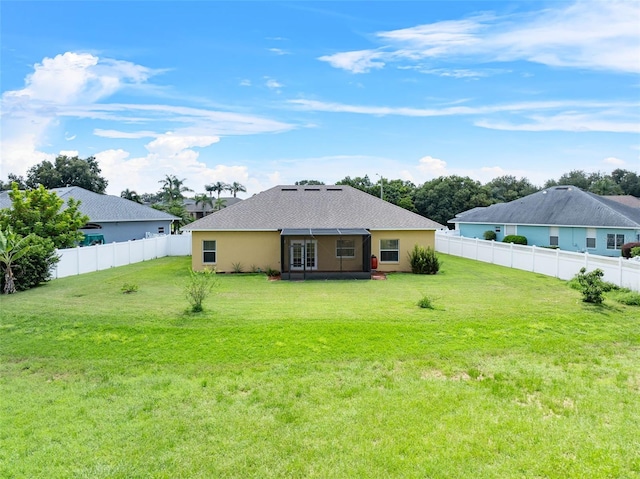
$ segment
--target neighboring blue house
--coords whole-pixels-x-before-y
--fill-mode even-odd
[[[162,211],[116,196],[100,194],[75,186],[63,188],[56,188],[49,190],[54,192],[64,201],[65,205],[70,198],[80,201],[79,211],[89,217],[89,221],[81,231],[87,235],[102,235],[106,243],[143,239],[148,236],[159,234],[170,234],[172,222],[180,219],[179,218]],[[11,201],[6,190],[0,193],[0,208],[11,208]]]
[[[462,237],[483,238],[486,231],[494,231],[499,242],[507,235],[515,234],[525,236],[529,245],[534,245],[543,247],[554,246],[563,250],[582,252],[607,256],[619,256],[622,244],[634,241],[640,241],[640,208],[629,205],[587,192],[573,186],[554,186],[511,202],[476,208],[459,214],[448,222],[453,223]]]

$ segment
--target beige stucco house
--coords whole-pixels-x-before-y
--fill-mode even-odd
[[[213,267],[219,272],[245,271],[273,269],[281,272],[283,279],[344,277],[351,278],[371,278],[372,256],[376,256],[377,265],[374,269],[385,272],[410,270],[408,254],[415,244],[435,247],[435,230],[445,228],[440,224],[349,186],[309,186],[277,186],[227,208],[209,215],[181,228],[192,233],[192,264],[194,271]]]

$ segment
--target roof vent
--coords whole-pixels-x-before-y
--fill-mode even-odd
[[[318,188],[305,188],[304,191],[320,191],[320,189]]]
[[[281,191],[298,191],[298,189],[296,188],[282,188]]]
[[[343,191],[343,189],[341,188],[327,188],[326,191]]]

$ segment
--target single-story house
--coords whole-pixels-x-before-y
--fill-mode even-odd
[[[410,271],[408,255],[415,245],[435,247],[435,230],[445,228],[438,223],[349,186],[307,185],[303,186],[277,186],[209,215],[181,228],[192,232],[192,266],[195,271],[210,267],[220,272],[249,271],[256,269],[280,271],[283,279],[326,278],[370,278],[372,269],[385,272],[396,271]]]
[[[583,252],[607,256],[619,256],[621,247],[625,242],[640,241],[640,208],[636,207],[582,190],[573,186],[568,185],[551,187],[510,202],[475,208],[459,214],[453,219],[449,220],[463,237],[483,238],[486,231],[496,232],[496,240],[500,241],[507,235],[517,235],[526,236],[528,244],[544,247],[557,247],[564,250]]]
[[[89,222],[80,230],[86,235],[95,238],[102,237],[106,243],[141,239],[158,234],[170,234],[172,222],[179,220],[178,217],[120,197],[95,193],[77,186],[61,188],[56,188],[49,190],[54,192],[63,200],[65,205],[70,198],[80,201],[79,211],[89,217]],[[0,208],[11,208],[11,200],[7,191],[0,193]]]

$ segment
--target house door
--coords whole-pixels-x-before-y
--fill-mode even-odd
[[[317,270],[317,240],[292,240],[290,247],[290,266],[291,270]]]

